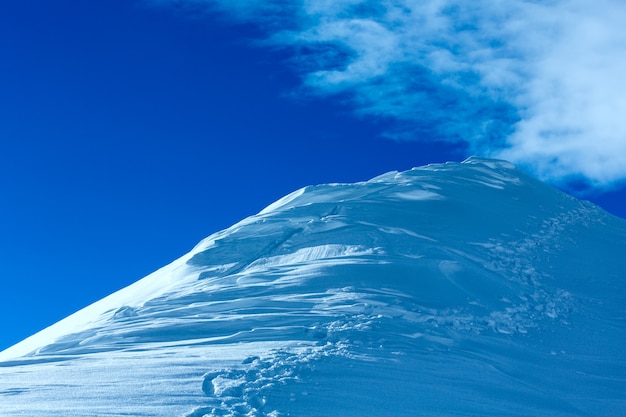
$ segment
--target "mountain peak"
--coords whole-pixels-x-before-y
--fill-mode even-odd
[[[360,183],[312,185],[291,193],[254,215],[201,241],[189,254],[134,284],[78,312],[0,354],[0,396],[9,416],[18,415],[28,403],[30,415],[92,415],[94,408],[116,410],[116,415],[159,416],[414,415],[418,408],[423,415],[612,415],[623,407],[625,361],[620,351],[626,332],[624,321],[626,222],[529,177],[508,162],[472,157],[460,163],[433,164],[401,172],[390,172]],[[81,394],[66,399],[56,386],[61,381],[81,387]],[[31,375],[46,384],[38,391],[19,375]],[[98,371],[98,382],[85,377]]]

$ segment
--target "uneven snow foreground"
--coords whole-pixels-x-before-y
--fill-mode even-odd
[[[362,183],[306,187],[279,200],[255,216],[211,236],[179,260],[0,353],[0,417],[25,416],[102,417],[315,416],[626,416],[626,222],[532,179],[505,162],[471,158],[461,163],[431,165],[400,173],[392,172]]]

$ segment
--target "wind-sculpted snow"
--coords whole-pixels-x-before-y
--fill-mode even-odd
[[[626,222],[532,179],[505,162],[472,158],[462,163],[431,165],[400,173],[390,172],[363,183],[310,186],[290,194],[259,213],[202,241],[187,255],[151,275],[73,315],[0,354],[0,416],[62,416],[442,416],[571,416],[622,415],[626,409],[626,291]]]

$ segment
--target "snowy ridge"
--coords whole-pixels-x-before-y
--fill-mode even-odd
[[[384,174],[364,183],[305,186],[228,229],[208,237],[181,259],[1,353],[0,361],[0,403],[3,415],[78,416],[315,416],[484,415],[513,416],[544,415],[564,416],[619,415],[626,407],[625,317],[626,222],[532,179],[507,162],[472,158],[460,163],[439,164]]]

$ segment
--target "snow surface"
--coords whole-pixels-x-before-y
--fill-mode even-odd
[[[461,163],[430,165],[403,172],[390,172],[363,183],[319,185],[298,190],[232,227],[208,237],[179,260],[0,353],[0,416],[25,416],[170,416],[626,416],[626,222],[587,202],[579,201],[527,176],[506,162],[471,158]]]

